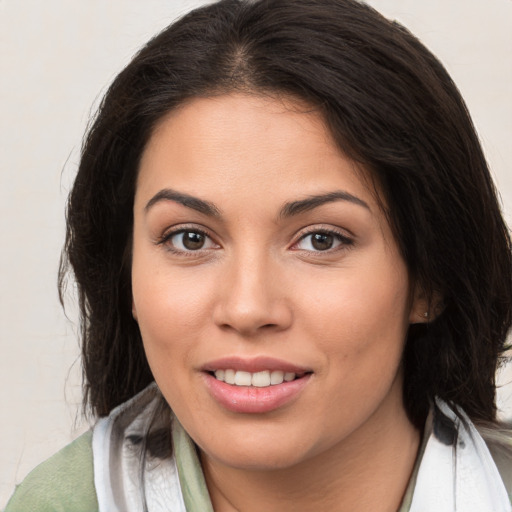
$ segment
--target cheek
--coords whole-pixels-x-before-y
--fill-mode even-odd
[[[303,303],[301,317],[305,319],[303,328],[309,331],[309,337],[316,339],[326,354],[330,354],[333,364],[339,363],[363,367],[368,366],[374,367],[376,372],[381,372],[380,368],[396,368],[401,356],[408,327],[409,307],[409,289],[407,271],[404,264],[400,260],[391,265],[384,259],[382,265],[366,265],[359,271],[352,268],[329,280],[309,286],[310,294],[300,294],[305,298]]]
[[[146,356],[154,378],[166,399],[177,410],[182,410],[185,404],[194,403],[194,395],[189,392],[193,387],[191,368],[196,358],[197,340],[203,336],[205,309],[203,297],[194,287],[180,285],[180,280],[173,276],[154,274],[143,281],[134,279],[133,290],[134,303],[137,310],[138,322]]]
[[[169,266],[143,265],[143,261],[134,258],[132,277],[133,302],[148,361],[157,380],[159,372],[173,374],[175,365],[178,371],[183,361],[188,359],[195,348],[195,341],[201,337],[201,333],[207,323],[211,307],[210,302],[212,294],[210,288],[197,272],[194,276],[169,271]],[[173,372],[168,371],[169,361],[173,362]]]
[[[302,331],[307,331],[307,339],[316,340],[317,349],[323,356],[320,378],[324,379],[326,392],[322,393],[330,399],[317,402],[317,415],[326,418],[324,422],[325,432],[335,435],[341,425],[346,425],[349,431],[371,414],[385,398],[400,375],[400,366],[408,325],[408,308],[409,300],[407,272],[404,265],[385,273],[367,266],[365,271],[323,284],[321,292],[310,294],[302,310]],[[333,408],[333,404],[343,404],[343,407]]]

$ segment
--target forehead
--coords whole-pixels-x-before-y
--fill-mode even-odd
[[[141,160],[136,197],[147,197],[164,187],[170,187],[195,196],[206,196],[210,199],[221,200],[236,196],[252,198],[258,195],[267,199],[281,196],[306,196],[342,189],[375,204],[375,191],[368,172],[357,165],[339,150],[319,111],[296,100],[244,94],[230,94],[214,97],[193,99],[165,116],[156,127],[146,147]]]

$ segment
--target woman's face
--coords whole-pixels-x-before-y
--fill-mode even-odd
[[[295,102],[238,94],[192,100],[163,119],[148,143],[141,162],[134,205],[133,280],[133,312],[139,324],[147,357],[157,384],[179,420],[207,457],[236,468],[285,468],[371,436],[403,415],[400,363],[408,324],[421,318],[425,306],[413,293],[408,272],[384,215],[379,208],[367,175],[337,149],[319,114]]]

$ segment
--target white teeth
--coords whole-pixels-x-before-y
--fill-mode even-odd
[[[283,382],[284,378],[284,372],[282,371],[276,370],[278,371],[272,371],[270,375],[270,384],[273,385],[280,384]]]
[[[236,371],[232,369],[219,369],[214,372],[215,377],[217,380],[225,382],[232,385],[243,386],[266,387],[272,385],[276,385],[295,380],[297,374],[290,372],[285,372],[278,370],[272,371],[266,370],[258,372],[252,373],[244,371]]]
[[[224,381],[225,382],[229,384],[235,384],[235,376],[236,372],[233,370],[228,370],[225,370]]]
[[[237,371],[235,375],[235,385],[240,386],[250,386],[251,384],[251,375],[249,372],[241,371]]]
[[[252,374],[252,383],[251,381],[252,386],[259,387],[265,387],[270,386],[271,382],[270,373],[269,371],[263,371]]]

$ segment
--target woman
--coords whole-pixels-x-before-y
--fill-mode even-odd
[[[505,439],[496,426],[495,372],[511,321],[511,245],[483,154],[460,94],[439,62],[405,29],[386,20],[366,5],[350,0],[280,0],[249,2],[226,0],[190,13],[149,42],[112,84],[86,139],[79,171],[70,197],[63,276],[69,264],[78,283],[81,305],[86,402],[100,419],[94,429],[35,470],[17,492],[6,510],[239,510],[510,511],[511,466]]]

